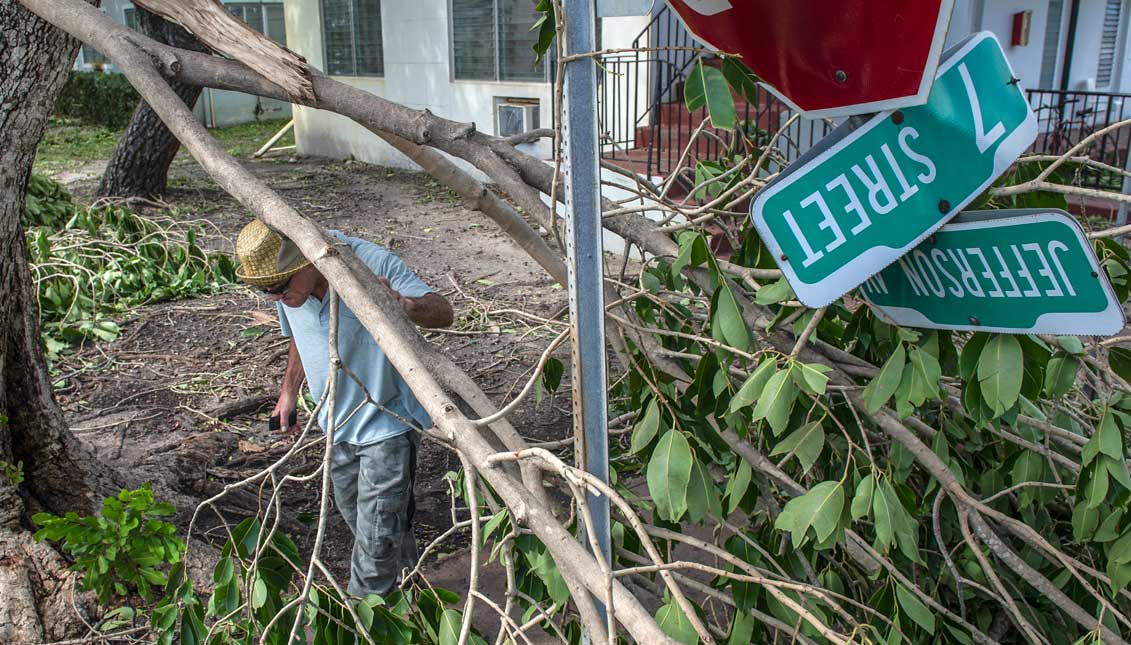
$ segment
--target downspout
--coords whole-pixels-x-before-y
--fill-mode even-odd
[[[1065,45],[1064,60],[1061,77],[1060,88],[1061,92],[1067,92],[1069,88],[1069,84],[1071,76],[1071,69],[1074,52],[1081,0],[1072,0],[1069,19],[1067,39]],[[1063,105],[1061,105],[1061,113],[1063,113]],[[1062,95],[1061,102],[1064,100]]]

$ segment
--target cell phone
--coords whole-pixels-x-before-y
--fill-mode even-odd
[[[269,431],[276,431],[281,429],[280,417],[276,415],[269,418],[268,426]],[[288,418],[288,428],[297,424],[297,411],[292,411]]]

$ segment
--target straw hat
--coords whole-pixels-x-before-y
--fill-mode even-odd
[[[299,271],[311,264],[301,253],[293,242],[272,230],[260,220],[256,219],[247,224],[241,231],[236,242],[236,254],[240,263],[236,270],[237,277],[244,282],[256,287],[271,287],[282,283]]]

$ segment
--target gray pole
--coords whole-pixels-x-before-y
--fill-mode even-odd
[[[1129,221],[1128,215],[1129,213],[1128,204],[1125,202],[1120,202],[1116,220],[1116,224],[1120,226],[1126,225]],[[1131,177],[1125,175],[1122,181],[1121,190],[1121,194],[1125,196],[1131,195]],[[1126,171],[1131,171],[1131,150],[1128,150],[1123,169]]]
[[[567,246],[569,265],[569,298],[573,338],[574,420],[575,435],[580,441],[577,454],[580,465],[603,481],[608,482],[607,380],[606,367],[603,284],[603,261],[597,128],[596,63],[592,57],[568,62],[565,69],[563,120]],[[567,55],[584,54],[595,50],[595,0],[565,0]],[[611,563],[609,504],[607,498],[588,494],[588,500],[598,544],[607,562]]]

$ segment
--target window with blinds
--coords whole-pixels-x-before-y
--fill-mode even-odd
[[[229,3],[224,6],[228,11],[258,32],[285,46],[286,42],[285,24],[284,20],[283,7],[281,3],[266,4],[252,3]]]
[[[1117,46],[1122,4],[1121,0],[1107,0],[1106,3],[1100,43],[1100,49],[1096,80],[1097,87],[1107,87],[1111,84]]]
[[[540,15],[529,0],[451,0],[452,65],[454,78],[461,80],[543,81],[548,80],[548,66],[545,61],[536,64],[533,48],[538,34],[530,29]]]
[[[1061,32],[1065,0],[1049,0],[1049,3],[1042,55],[1042,62],[1039,89],[1053,89],[1056,83],[1055,79],[1060,48]]]
[[[323,40],[325,50],[326,72],[331,75],[370,76],[383,76],[383,48],[380,0],[322,0]]]

